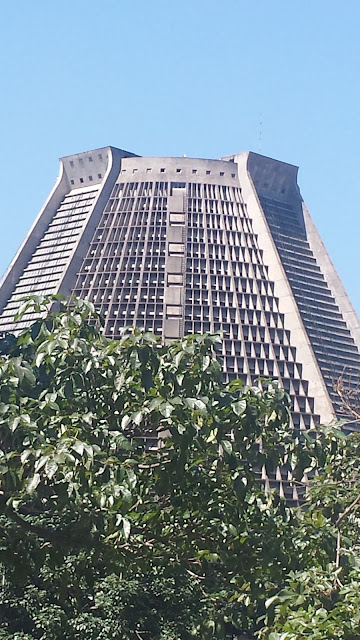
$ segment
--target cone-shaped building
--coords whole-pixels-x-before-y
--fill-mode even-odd
[[[144,327],[167,339],[194,333],[223,331],[222,351],[224,371],[229,378],[241,378],[248,383],[260,376],[277,378],[292,397],[294,427],[307,428],[318,421],[329,424],[338,408],[334,385],[339,376],[345,376],[347,385],[356,388],[360,374],[360,325],[355,313],[302,200],[297,184],[297,167],[252,153],[243,153],[218,160],[140,157],[116,148],[108,147],[63,158],[60,163],[60,174],[48,199],[3,280],[0,291],[0,331],[13,331],[33,321],[36,316],[29,313],[18,322],[13,320],[22,297],[30,293],[75,295],[91,300],[105,318],[105,333],[115,338],[124,326]]]

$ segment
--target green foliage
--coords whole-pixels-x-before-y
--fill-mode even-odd
[[[224,386],[216,356],[217,336],[191,336],[164,346],[155,336],[137,331],[126,332],[116,341],[105,338],[91,303],[76,301],[71,309],[61,307],[17,336],[4,336],[0,344],[0,640],[54,640],[67,639],[182,640],[231,637],[233,633],[259,634],[259,638],[298,640],[294,629],[302,615],[309,627],[340,619],[347,605],[356,609],[357,566],[355,505],[349,518],[341,516],[355,499],[358,479],[354,458],[360,445],[356,437],[347,439],[334,429],[299,440],[289,432],[289,397],[273,383],[244,389],[239,380]],[[318,466],[319,460],[327,472],[313,483],[307,511],[292,509],[277,495],[266,493],[259,479],[263,467],[271,475],[279,465],[292,471],[297,482]],[[21,313],[32,303],[40,313],[53,301],[39,298],[25,303]],[[358,638],[345,629],[338,637],[348,640]],[[341,531],[341,556],[336,542]],[[323,605],[331,583],[331,596]],[[307,597],[298,599],[301,588]]]
[[[267,604],[274,608],[273,613],[275,617],[273,628],[278,630],[269,632],[269,628],[264,628],[258,638],[268,638],[268,640],[299,640],[304,637],[314,640],[334,639],[349,640],[358,640],[360,636],[360,569],[352,570],[348,576],[346,585],[337,584],[333,581],[336,574],[336,567],[329,565],[325,571],[317,567],[312,567],[304,571],[290,574],[285,588]]]
[[[306,510],[297,512],[293,541],[299,556],[299,570],[290,571],[281,589],[266,601],[267,612],[263,618],[264,625],[258,636],[260,640],[300,640],[305,637],[314,640],[332,639],[359,640],[360,636],[360,555],[359,518],[357,512],[360,496],[359,450],[360,442],[358,433],[347,437],[338,429],[324,429],[317,434],[307,434],[304,450],[309,460],[320,460],[322,467],[319,474],[309,484]]]

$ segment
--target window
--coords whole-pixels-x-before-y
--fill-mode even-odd
[[[177,168],[176,171],[177,173],[181,173],[181,168]]]
[[[90,163],[91,161],[92,163],[92,158],[90,155],[88,159]]]
[[[197,169],[192,169],[192,174],[197,174]]]
[[[98,175],[99,180],[100,179],[102,178],[102,174],[100,172]]]
[[[160,172],[163,173],[165,172],[165,168],[160,168]]]
[[[80,178],[80,183],[83,183],[84,182],[83,178]]]
[[[232,178],[235,178],[236,176],[235,172],[234,174],[233,172],[231,175]]]
[[[72,161],[70,161],[70,166],[73,167],[74,167],[74,162]]]
[[[71,185],[74,185],[74,180],[71,180]]]
[[[211,173],[211,171],[210,170],[206,170],[206,175],[210,175]]]
[[[153,170],[151,168],[147,168],[146,171],[146,173],[149,173]]]
[[[174,189],[183,189],[186,187],[186,183],[184,182],[171,182],[171,195],[175,194],[173,192]]]
[[[91,175],[89,177],[89,181],[92,181],[93,179]]]
[[[220,175],[221,177],[224,176],[224,172],[220,172]]]
[[[102,160],[102,154],[98,154],[98,159],[101,160]]]

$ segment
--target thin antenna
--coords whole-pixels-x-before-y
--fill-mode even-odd
[[[262,151],[262,119],[262,114],[260,111],[259,129],[259,152],[261,155]]]

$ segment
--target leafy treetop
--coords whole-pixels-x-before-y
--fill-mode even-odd
[[[344,512],[356,500],[357,474],[350,449],[359,446],[356,439],[345,439],[333,429],[298,440],[289,430],[289,397],[273,382],[245,389],[239,381],[223,385],[215,351],[219,336],[190,336],[166,345],[153,335],[138,331],[124,332],[117,341],[103,337],[98,316],[89,302],[77,300],[71,308],[62,305],[16,336],[5,335],[0,342],[0,514],[2,589],[0,599],[1,639],[119,638],[130,639],[224,638],[233,633],[260,634],[260,638],[295,640],[303,636],[291,634],[299,612],[297,584],[307,584],[307,613],[330,583],[341,604],[348,596],[342,592],[358,568],[349,561],[354,551],[355,525]],[[262,469],[271,475],[278,468],[291,471],[297,483],[321,461],[328,475],[315,480],[307,511],[291,509],[277,493],[267,493],[259,479]],[[54,301],[38,297],[24,304],[21,314],[31,303],[40,314]],[[338,635],[349,640],[360,636]]]

